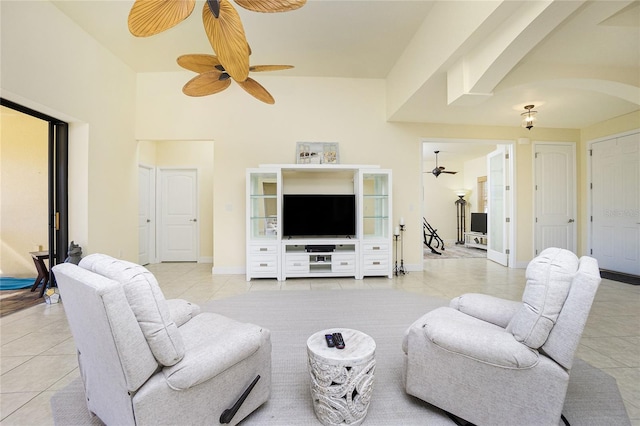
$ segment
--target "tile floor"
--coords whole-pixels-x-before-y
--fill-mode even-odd
[[[211,264],[164,264],[150,265],[149,269],[155,274],[167,298],[182,298],[201,303],[253,291],[310,291],[329,288],[334,290],[388,288],[450,298],[465,292],[479,292],[512,299],[520,299],[524,284],[524,270],[505,268],[484,259],[442,259],[425,261],[425,271],[411,273],[391,279],[382,278],[352,279],[301,279],[279,282],[272,280],[245,281],[244,276],[234,275],[228,276],[211,275]],[[0,425],[53,425],[49,401],[54,393],[78,376],[74,344],[64,315],[63,304],[50,305],[40,304],[0,319]],[[617,380],[633,425],[640,426],[640,287],[603,279],[590,315],[578,352],[579,357],[614,376]]]

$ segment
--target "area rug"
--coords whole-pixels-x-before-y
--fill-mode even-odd
[[[424,246],[424,260],[433,259],[448,259],[471,258],[486,258],[487,254],[486,250],[475,248],[468,248],[463,245],[459,245],[446,243],[444,250],[440,249],[435,249],[439,254],[433,253],[430,248]]]
[[[30,287],[34,284],[35,278],[24,278],[4,277],[0,277],[0,290],[13,290],[26,288]]]
[[[292,291],[262,291],[208,302],[202,306],[203,310],[216,312],[243,321],[255,323],[270,329],[272,334],[272,392],[269,401],[245,419],[241,425],[294,425],[299,426],[320,424],[315,416],[310,395],[307,365],[306,339],[317,330],[335,328],[354,328],[372,336],[376,342],[376,368],[373,398],[363,425],[456,425],[443,411],[405,394],[402,382],[403,354],[401,347],[404,332],[413,321],[426,312],[449,303],[445,300],[394,290]],[[615,381],[612,377],[576,358],[563,413],[572,425],[630,425],[629,420]],[[80,380],[76,380],[53,396],[51,402],[55,425],[81,425],[102,424],[87,412]]]

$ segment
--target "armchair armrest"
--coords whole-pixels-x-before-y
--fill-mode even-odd
[[[521,302],[498,298],[490,295],[472,293],[468,293],[452,299],[449,306],[454,309],[471,316],[496,325],[506,328],[512,318],[522,305]]]
[[[166,301],[169,308],[170,316],[178,328],[184,324],[200,313],[200,309],[199,305],[192,303],[182,299],[168,299]]]

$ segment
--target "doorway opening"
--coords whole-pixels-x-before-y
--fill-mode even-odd
[[[68,242],[68,123],[0,97],[2,113],[7,119],[3,119],[3,162],[12,167],[2,167],[5,173],[13,173],[3,176],[2,201],[2,276],[9,276],[23,274],[35,267],[31,253],[39,252],[39,257],[48,259],[49,269],[66,258]],[[12,131],[12,126],[24,126],[38,128],[34,131]],[[55,285],[51,276],[47,286]],[[34,283],[33,290],[36,284],[43,286],[48,282]],[[38,194],[30,194],[33,190]]]
[[[423,247],[423,260],[450,257],[487,257],[487,251],[477,247],[485,247],[486,238],[479,239],[478,243],[472,238],[472,244],[457,244],[458,222],[456,203],[461,195],[465,201],[465,234],[470,234],[471,213],[487,213],[488,197],[489,192],[487,178],[489,174],[488,155],[500,145],[512,145],[515,141],[463,139],[422,139],[422,177],[423,199],[422,207],[423,221],[435,229],[444,242],[444,248],[441,255],[433,254],[430,248],[424,242]],[[442,173],[437,177],[431,172],[435,165],[435,151],[439,151],[438,166],[455,173],[449,174]],[[423,241],[428,241],[424,234]],[[511,165],[513,160],[507,160]]]

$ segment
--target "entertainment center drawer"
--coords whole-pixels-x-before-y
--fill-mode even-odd
[[[389,261],[387,256],[365,255],[363,258],[363,268],[365,272],[376,271],[386,271],[389,265],[388,261]]]
[[[249,252],[254,255],[267,254],[273,254],[273,255],[277,254],[277,250],[278,248],[277,244],[253,244],[249,246]]]
[[[332,268],[332,272],[354,272],[355,270],[356,259],[355,255],[335,254],[332,257],[331,262]]]
[[[305,273],[309,271],[309,266],[310,262],[309,259],[309,255],[305,254],[287,254],[285,262],[285,271],[288,273]]]
[[[263,274],[267,273],[272,274],[277,274],[278,267],[277,269],[278,260],[276,255],[267,255],[263,256],[255,256],[251,259],[250,266],[252,274]]]
[[[381,252],[385,252],[386,253],[389,249],[389,245],[386,243],[364,243],[362,249],[363,247],[363,253],[366,254],[372,254]]]

